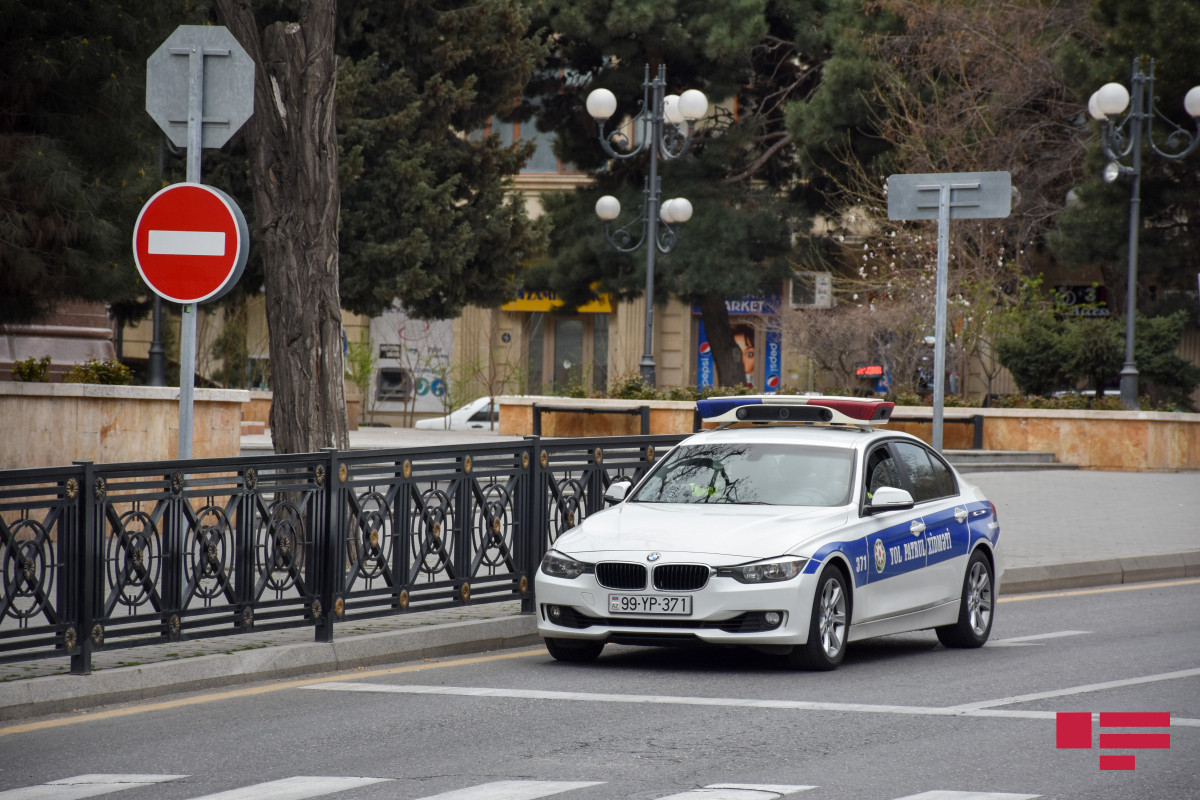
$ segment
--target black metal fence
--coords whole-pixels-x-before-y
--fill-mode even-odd
[[[118,464],[77,463],[69,467],[0,471],[0,662],[69,654],[72,673],[88,674],[93,650],[308,625],[314,626],[316,641],[331,641],[339,622],[519,598],[525,611],[533,611],[533,575],[547,547],[562,533],[602,507],[602,494],[616,475],[639,476],[682,435],[609,438],[541,439],[436,448],[363,451],[326,450],[318,454]]]

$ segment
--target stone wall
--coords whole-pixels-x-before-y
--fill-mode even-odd
[[[274,394],[268,390],[248,390],[248,399],[243,410],[242,432],[248,434],[263,434],[270,428],[270,412]],[[358,430],[362,404],[362,397],[357,388],[347,382],[345,388],[347,407],[348,430],[353,431]]]
[[[525,395],[497,397],[500,404],[499,435],[530,435],[533,431],[534,405],[544,408],[541,419],[541,435],[548,437],[624,436],[641,434],[641,417],[631,412],[643,406],[650,406],[650,433],[655,434],[687,433],[692,432],[695,406],[693,402],[573,398]]]
[[[1169,470],[1200,470],[1200,414],[1152,412],[971,408],[946,408],[943,417],[943,448],[948,449],[971,449],[974,443],[973,417],[982,417],[982,446],[983,450],[1053,452],[1059,462],[1094,469],[1142,471]],[[641,430],[638,416],[587,412],[650,406],[652,434],[683,433],[692,431],[694,402],[646,401],[523,396],[499,398],[501,435],[527,435],[533,432],[533,404],[559,409],[542,415],[542,436],[563,437],[610,435],[637,435]],[[933,409],[928,407],[897,407],[888,429],[905,431],[931,442]]]
[[[81,460],[108,463],[175,459],[178,445],[179,389],[162,387],[0,382],[0,469],[14,469],[65,465]],[[249,392],[241,390],[195,389],[192,457],[196,458],[235,457],[239,454],[243,405],[250,401]]]

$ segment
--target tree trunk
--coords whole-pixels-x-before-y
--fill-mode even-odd
[[[256,246],[262,247],[273,398],[270,421],[276,453],[313,452],[323,447],[348,448],[338,264],[338,220],[340,205],[335,117],[336,61],[334,46],[336,0],[302,0],[299,23],[273,22],[259,34],[251,0],[216,0],[222,19],[256,63],[255,108],[247,129],[255,210]]]
[[[745,372],[741,359],[737,356],[739,346],[734,337],[724,295],[717,293],[711,293],[700,296],[700,309],[715,366],[717,384],[723,386],[736,386],[745,384]]]

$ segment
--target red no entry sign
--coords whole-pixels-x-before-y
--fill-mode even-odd
[[[153,196],[142,209],[135,225],[133,244],[135,260],[140,274],[153,291],[165,299],[182,304],[198,303],[217,299],[233,287],[242,273],[248,256],[249,240],[246,222],[240,209],[227,194],[216,188],[196,183],[181,183],[166,187]]]

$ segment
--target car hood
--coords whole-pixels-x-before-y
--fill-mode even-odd
[[[845,507],[830,508],[788,507],[782,514],[777,506],[623,503],[589,517],[578,527],[560,536],[554,545],[555,550],[590,561],[611,558],[630,558],[630,553],[659,552],[664,562],[686,561],[701,556],[731,564],[798,551],[805,542],[846,523],[849,512]]]

